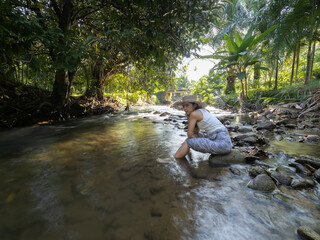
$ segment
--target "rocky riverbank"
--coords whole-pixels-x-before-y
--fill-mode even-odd
[[[210,167],[227,167],[234,176],[244,175],[249,176],[251,180],[247,181],[247,187],[257,192],[256,194],[267,198],[275,196],[281,200],[286,201],[292,197],[285,192],[292,191],[313,191],[319,194],[320,172],[320,158],[305,154],[295,154],[277,153],[270,151],[270,147],[273,141],[287,143],[295,143],[302,146],[305,144],[314,146],[314,148],[318,148],[320,141],[320,119],[314,114],[310,117],[298,118],[299,114],[293,116],[291,111],[277,111],[271,108],[259,113],[255,112],[248,114],[247,121],[234,122],[234,116],[227,116],[220,119],[228,129],[232,138],[234,149],[229,155],[215,156],[211,155],[207,165],[190,166],[190,173],[194,178],[212,180],[212,176],[208,174]],[[172,124],[181,129],[187,130],[187,120],[182,116],[172,115],[167,112],[152,112],[163,117],[164,124]],[[306,239],[319,239],[320,235],[308,226],[301,226],[297,232],[300,236],[313,236]],[[286,160],[278,161],[279,157]],[[320,229],[315,229],[316,231],[320,231]]]

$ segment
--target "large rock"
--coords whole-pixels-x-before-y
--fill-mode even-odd
[[[238,132],[247,133],[248,132],[252,132],[253,131],[252,127],[246,126],[241,126],[240,128],[239,126]]]
[[[315,179],[320,183],[320,169],[318,169],[314,174]]]
[[[265,129],[271,131],[274,129],[275,129],[276,125],[272,122],[262,122],[264,123],[259,123],[256,128],[256,130],[261,130]]]
[[[318,142],[319,140],[319,136],[317,135],[309,135],[306,137],[306,141],[309,142]]]
[[[245,159],[245,155],[238,150],[237,149],[233,149],[229,154],[221,155],[211,155],[209,158],[209,165],[212,166],[227,166],[233,164],[242,164],[246,163]]]
[[[273,191],[275,188],[275,183],[269,176],[265,174],[263,174],[256,176],[254,179],[249,182],[247,186],[252,189],[256,190],[265,191]]]
[[[305,156],[301,156],[301,159],[296,160],[297,163],[303,164],[305,165],[306,164],[310,165],[315,168],[317,169],[320,168],[320,159],[318,158],[307,156],[309,157]]]
[[[293,189],[297,189],[298,190],[302,189],[313,188],[315,186],[315,182],[313,180],[309,179],[295,179],[294,181],[293,179],[292,185],[291,185]]]
[[[250,145],[253,145],[257,143],[257,139],[255,137],[251,136],[247,137],[242,140]]]
[[[287,185],[287,186],[291,184],[292,180],[292,178],[285,173],[284,172],[276,171],[270,171],[271,176],[278,181],[279,184],[283,185]]]
[[[310,227],[306,226],[300,226],[297,231],[298,234],[305,239],[310,240],[320,240],[320,235],[312,229]]]
[[[253,166],[251,167],[250,167],[248,171],[249,175],[249,176],[254,178],[259,175],[262,174],[266,173],[265,172],[265,171],[262,167],[258,166]]]

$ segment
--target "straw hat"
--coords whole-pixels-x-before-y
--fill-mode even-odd
[[[200,101],[198,101],[197,97],[194,95],[187,95],[182,98],[182,101],[178,101],[174,103],[173,103],[172,107],[177,109],[179,110],[183,110],[183,103],[196,103],[199,107],[204,108],[206,107],[206,104]]]

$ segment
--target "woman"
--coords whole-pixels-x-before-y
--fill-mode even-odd
[[[183,158],[190,152],[190,148],[197,151],[205,153],[217,154],[226,154],[231,152],[232,147],[232,143],[227,128],[213,115],[204,109],[205,105],[204,103],[197,101],[196,96],[192,95],[188,95],[183,97],[182,101],[173,103],[173,107],[180,110],[184,110],[188,120],[188,138],[183,143],[174,156],[176,158]],[[199,132],[201,129],[201,133]]]

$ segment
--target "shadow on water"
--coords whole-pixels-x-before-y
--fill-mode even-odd
[[[147,111],[143,113],[136,110],[129,113],[121,113],[73,121],[57,125],[15,129],[1,133],[0,142],[1,159],[0,166],[1,205],[0,216],[0,239],[155,239],[296,239],[296,227],[303,225],[315,226],[320,223],[319,199],[312,190],[294,191],[286,189],[270,194],[254,192],[245,186],[250,179],[245,173],[238,176],[232,175],[227,167],[214,168],[208,166],[208,155],[198,154],[195,162],[171,160],[168,164],[157,163],[157,157],[171,157],[186,137],[186,133],[178,121],[163,121],[164,117],[160,117]],[[193,165],[206,169],[206,177],[202,179],[193,178],[190,173]],[[240,172],[245,172],[247,166],[239,165]],[[162,107],[159,111],[172,111]],[[177,115],[175,119],[183,119]]]

